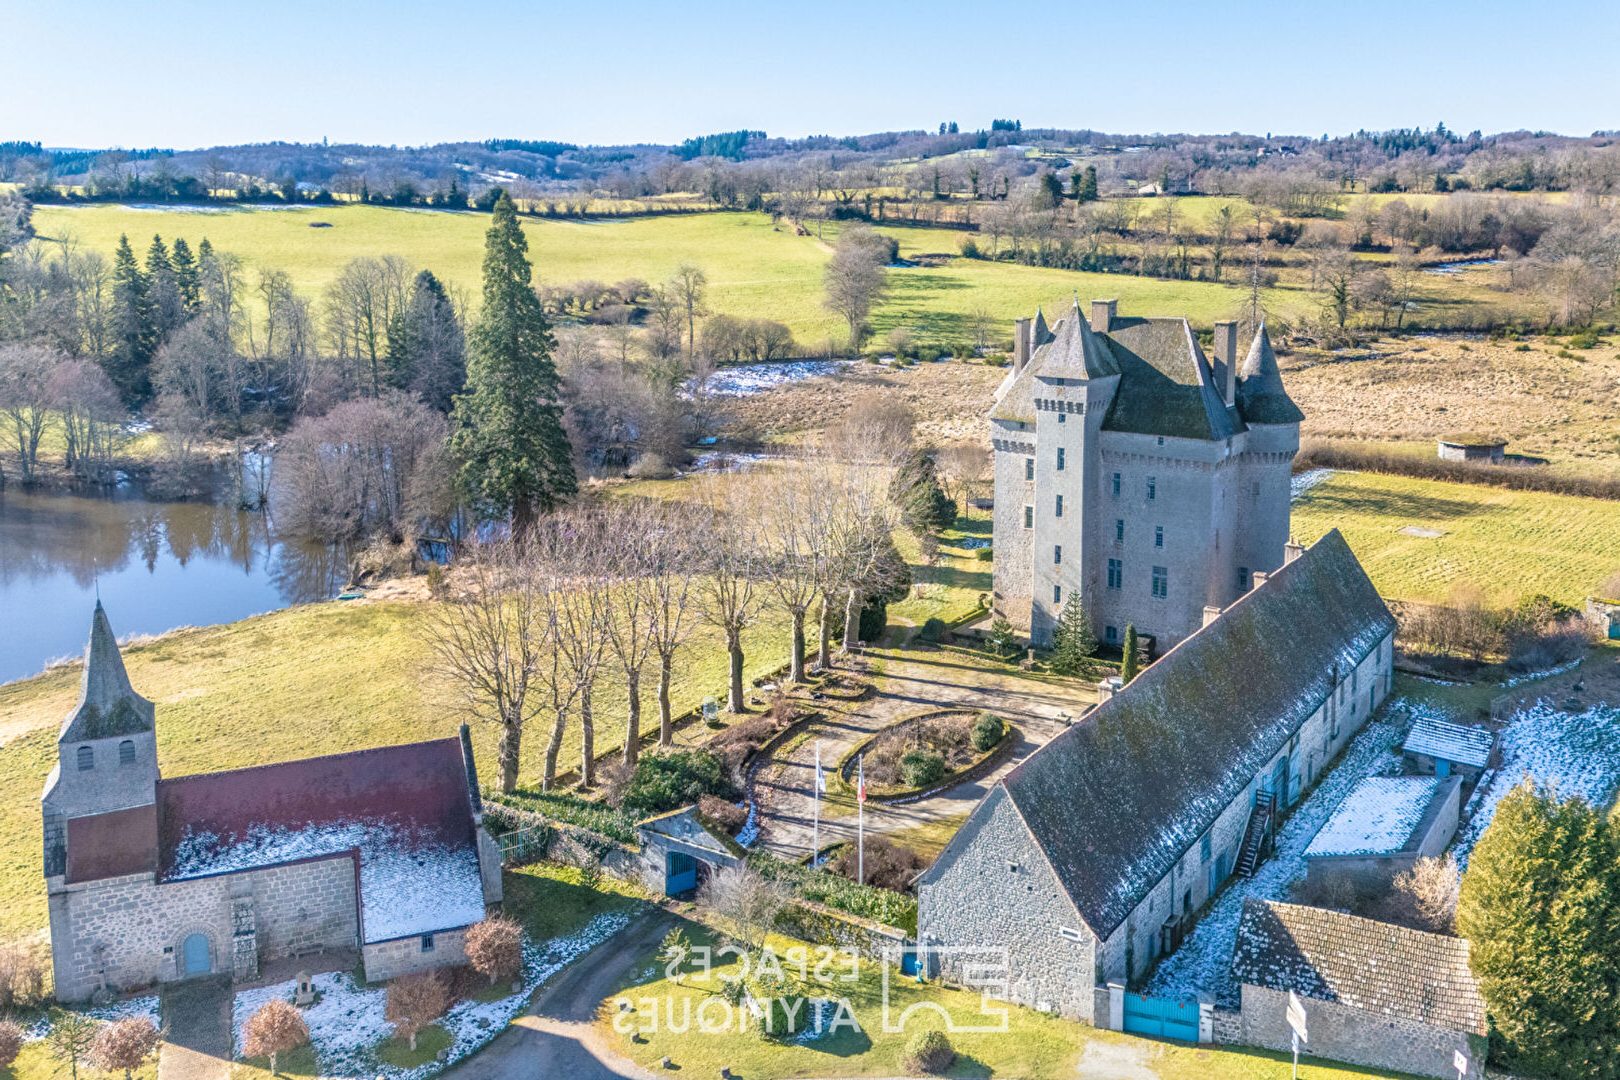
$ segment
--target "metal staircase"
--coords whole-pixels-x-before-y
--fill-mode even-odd
[[[1241,846],[1235,872],[1244,878],[1251,877],[1269,849],[1275,815],[1275,794],[1267,789],[1257,792]]]

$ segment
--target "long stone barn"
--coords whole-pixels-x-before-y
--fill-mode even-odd
[[[98,602],[86,653],[81,698],[60,729],[58,761],[42,794],[44,857],[56,995],[72,1002],[161,982],[216,975],[250,980],[267,960],[357,949],[371,981],[464,960],[463,933],[501,899],[499,852],[484,827],[469,733],[443,739],[169,779],[158,774],[155,707],[132,689],[106,614]]]
[[[1270,575],[1259,575],[1254,588],[994,785],[918,884],[920,942],[946,980],[967,981],[957,965],[985,962],[985,950],[1005,951],[1010,998],[1017,1003],[1108,1027],[1108,983],[1129,985],[1182,939],[1207,901],[1235,869],[1246,869],[1265,852],[1274,816],[1295,803],[1384,700],[1392,684],[1394,620],[1341,536],[1335,530]]]

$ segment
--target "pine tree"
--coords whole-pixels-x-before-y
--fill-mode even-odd
[[[1055,673],[1073,676],[1082,674],[1086,668],[1086,662],[1095,652],[1097,644],[1091,623],[1078,597],[1072,597],[1062,608],[1058,622],[1054,630],[1051,668]]]
[[[194,316],[199,311],[201,295],[198,263],[184,237],[175,239],[171,251],[171,260],[174,272],[175,284],[180,297],[182,311],[187,319]]]
[[[147,281],[126,236],[121,235],[114,257],[111,294],[114,328],[114,347],[104,363],[109,377],[118,389],[126,404],[134,407],[143,404],[150,395],[150,365],[156,346],[157,335]]]
[[[1097,172],[1095,165],[1087,165],[1084,170],[1080,186],[1078,198],[1079,202],[1090,202],[1099,200]]]
[[[897,504],[908,527],[919,535],[942,531],[955,523],[958,507],[940,486],[934,460],[925,450],[915,450],[890,478],[889,497]]]
[[[461,463],[461,478],[467,493],[488,512],[510,514],[515,529],[521,533],[531,525],[538,513],[549,511],[575,494],[577,485],[569,442],[562,425],[560,382],[552,357],[552,336],[538,298],[530,285],[532,271],[525,240],[511,198],[503,193],[495,205],[492,224],[487,233],[483,275],[483,316],[470,336],[467,391],[455,398],[452,449]]]
[[[1528,780],[1501,799],[1491,823],[1475,847],[1461,885],[1457,921],[1458,934],[1470,941],[1470,964],[1487,1005],[1502,1064],[1516,1072],[1553,1077],[1614,1077],[1620,1074],[1620,871],[1616,871],[1616,830],[1601,813],[1579,798],[1563,801],[1537,790]]]
[[[1125,631],[1121,672],[1122,685],[1130,683],[1139,673],[1138,646],[1138,635],[1134,624],[1128,624]]]
[[[389,383],[396,388],[413,391],[426,403],[443,412],[450,411],[454,396],[462,391],[466,378],[465,342],[460,322],[444,286],[430,271],[422,270],[415,278],[408,302],[394,314],[387,329],[387,362]]]
[[[183,303],[174,268],[167,248],[160,236],[155,234],[146,256],[146,278],[157,342],[161,342],[184,321]]]

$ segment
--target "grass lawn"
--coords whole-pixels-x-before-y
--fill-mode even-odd
[[[1337,526],[1383,596],[1408,600],[1442,602],[1455,582],[1473,582],[1497,602],[1508,602],[1540,592],[1576,606],[1606,577],[1620,568],[1620,502],[1378,474],[1341,472],[1311,488],[1293,504],[1293,534],[1307,544]]]
[[[414,1069],[434,1061],[440,1051],[445,1049],[453,1042],[450,1032],[442,1026],[435,1024],[418,1031],[415,1049],[411,1047],[407,1039],[392,1036],[378,1045],[376,1054],[386,1064],[403,1069]]]
[[[902,1060],[907,1034],[941,1023],[935,1008],[964,1023],[980,1015],[980,995],[916,983],[891,972],[890,1015],[897,1018],[910,1006],[923,1005],[898,1033],[884,1031],[882,978],[879,965],[864,962],[853,981],[845,981],[849,966],[839,957],[825,982],[812,979],[803,989],[813,996],[847,999],[860,1030],[845,1027],[803,1046],[769,1040],[738,1023],[701,1030],[695,1020],[683,1031],[670,1030],[686,1016],[720,1017],[728,1014],[718,996],[720,978],[740,973],[738,962],[686,974],[679,984],[664,978],[664,965],[649,952],[634,983],[603,1003],[598,1027],[619,1052],[652,1069],[667,1055],[682,1075],[715,1076],[723,1066],[750,1080],[784,1077],[885,1077],[906,1075]],[[1012,1076],[1028,1080],[1079,1075],[1155,1076],[1163,1080],[1258,1080],[1290,1076],[1286,1056],[1244,1049],[1204,1047],[1148,1040],[1095,1029],[1017,1007],[1008,1007],[1007,1031],[949,1036],[959,1058],[948,1075],[965,1077]],[[1305,1075],[1314,1080],[1393,1075],[1348,1067],[1311,1063]],[[717,943],[709,929],[692,923],[685,928],[694,945]],[[781,955],[798,943],[782,937],[771,942]],[[633,1010],[620,1018],[618,998],[629,1000]],[[645,1030],[642,1041],[632,1041],[629,1030]]]
[[[503,875],[505,913],[518,920],[534,941],[575,934],[597,915],[611,911],[632,909],[648,897],[631,883],[603,873],[594,887],[586,883],[584,873],[576,867],[557,863],[541,862],[509,869]]]

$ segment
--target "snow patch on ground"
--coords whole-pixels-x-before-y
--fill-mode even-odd
[[[1399,772],[1399,746],[1417,706],[1396,698],[1352,740],[1341,755],[1335,768],[1322,779],[1279,829],[1275,853],[1249,878],[1233,877],[1176,952],[1160,963],[1145,992],[1152,995],[1181,999],[1208,993],[1224,1005],[1237,1001],[1237,989],[1230,979],[1230,961],[1244,904],[1247,899],[1287,900],[1292,885],[1305,876],[1305,849],[1346,796],[1364,778],[1374,775],[1392,775]]]
[[[453,1037],[445,1059],[408,1070],[387,1065],[375,1056],[375,1047],[393,1034],[385,1017],[386,989],[359,986],[348,972],[318,974],[312,980],[318,995],[317,1003],[301,1010],[319,1058],[321,1076],[335,1078],[384,1078],[388,1080],[422,1080],[467,1057],[485,1045],[527,1006],[533,992],[569,963],[624,928],[631,916],[626,912],[599,914],[577,933],[541,944],[525,941],[523,987],[519,992],[488,1002],[465,1000],[455,1005],[438,1021]],[[240,1054],[245,1024],[254,1013],[272,999],[292,1000],[294,980],[236,993],[233,1005],[234,1052]]]
[[[1293,476],[1290,481],[1291,501],[1296,500],[1333,475],[1334,470],[1326,468],[1318,468],[1305,471]]]
[[[1459,836],[1454,851],[1459,865],[1465,869],[1473,846],[1489,825],[1500,800],[1527,776],[1563,798],[1578,796],[1597,806],[1608,806],[1620,785],[1620,708],[1600,704],[1580,713],[1561,712],[1543,700],[1515,713],[1500,734],[1501,764],[1487,786],[1483,784],[1470,802],[1476,809]]]
[[[760,453],[742,453],[723,451],[707,451],[694,455],[690,471],[732,472],[743,471],[771,458],[772,455]]]
[[[756,802],[752,799],[748,799],[746,804],[747,808],[747,816],[745,822],[734,838],[738,845],[746,849],[751,848],[758,838],[760,830],[760,821]]]
[[[1512,688],[1530,682],[1552,677],[1570,671],[1580,666],[1582,659],[1577,658],[1563,664],[1544,670],[1517,675],[1505,680],[1500,684],[1504,688]]]
[[[132,1018],[146,1018],[156,1027],[161,1027],[159,999],[156,995],[144,995],[82,1010],[84,1014],[96,1020],[109,1023]],[[51,1028],[49,1016],[41,1016],[24,1029],[24,1042],[32,1042],[44,1038]]]
[[[739,365],[718,370],[709,376],[703,387],[709,394],[725,397],[746,396],[763,392],[776,387],[814,377],[834,374],[855,363],[849,360],[806,360]]]
[[[470,925],[483,919],[485,904],[476,851],[470,844],[450,848],[429,832],[384,819],[359,819],[294,827],[255,827],[245,834],[225,841],[212,832],[188,833],[176,847],[174,866],[167,880],[186,879],[327,856],[337,856],[358,848],[364,940],[370,943]]]
[[[967,537],[951,545],[964,550],[979,550],[991,547],[993,542],[990,539],[981,537]]]
[[[1441,782],[1435,777],[1403,776],[1399,777],[1367,777],[1354,788],[1308,845],[1306,855],[1342,855],[1385,854],[1402,849],[1421,820]]]

